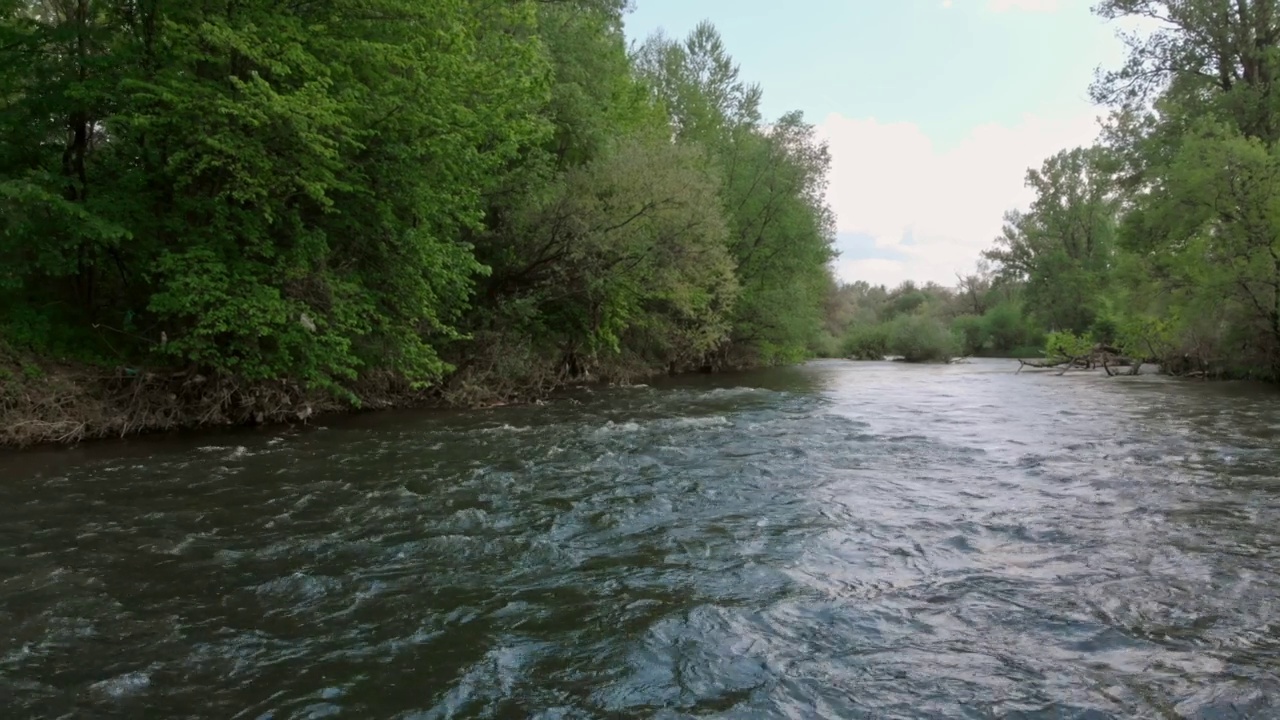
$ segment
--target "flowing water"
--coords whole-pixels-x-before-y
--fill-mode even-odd
[[[544,406],[469,413],[385,413],[321,422],[319,427],[115,442],[0,457],[0,712],[4,718],[879,718],[1280,718],[1280,394],[1248,385],[1023,373],[1006,360],[943,367],[828,362],[746,375],[701,377],[582,393]]]

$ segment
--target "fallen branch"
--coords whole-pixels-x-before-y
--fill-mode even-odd
[[[1069,361],[1066,360],[1050,362],[1044,361],[1032,361],[1019,359],[1020,366],[1018,370],[1015,374],[1020,373],[1024,367],[1030,367],[1040,369],[1051,369],[1059,367]]]
[[[1130,358],[1122,354],[1118,349],[1108,345],[1098,344],[1086,355],[1055,357],[1037,361],[1019,359],[1019,367],[1015,374],[1020,373],[1025,366],[1040,369],[1058,369],[1059,377],[1072,369],[1083,369],[1090,370],[1101,366],[1110,378],[1118,374],[1111,368],[1127,366],[1131,368],[1129,375],[1138,375],[1141,367],[1141,361]]]

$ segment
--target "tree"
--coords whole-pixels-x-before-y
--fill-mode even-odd
[[[120,353],[258,380],[284,377],[329,387],[371,364],[392,368],[415,381],[432,381],[447,370],[434,345],[452,335],[476,274],[481,272],[460,232],[481,222],[480,199],[496,171],[546,131],[535,112],[544,97],[546,70],[533,37],[528,7],[446,0],[426,6],[409,0],[335,0],[287,6],[255,0],[226,5],[110,0],[52,0],[40,4],[10,3],[0,18],[5,57],[0,95],[9,99],[0,118],[0,201],[6,209],[0,249],[8,308],[57,314],[61,326],[111,329],[136,346]]]
[[[1029,211],[1007,213],[1005,227],[994,248],[985,252],[983,257],[997,264],[1005,276],[1024,283],[1026,307],[1048,327],[1080,333],[1088,330],[1095,320],[1097,300],[1105,290],[1106,273],[1112,250],[1117,208],[1117,202],[1101,151],[1086,147],[1061,152],[1046,160],[1041,169],[1028,171],[1027,184],[1037,192]]]
[[[957,274],[958,285],[957,293],[964,305],[965,312],[980,316],[988,310],[992,301],[993,282],[995,273],[992,269],[990,260],[983,256],[978,262],[975,272],[965,275]]]
[[[1270,143],[1280,139],[1276,114],[1280,100],[1274,89],[1280,64],[1280,18],[1276,0],[1103,0],[1095,10],[1106,19],[1135,17],[1158,21],[1161,28],[1147,35],[1131,34],[1125,37],[1130,56],[1121,68],[1101,74],[1091,93],[1098,102],[1143,110],[1153,105],[1161,111],[1173,102],[1197,116],[1212,116],[1228,119],[1241,133]]]
[[[532,196],[505,230],[520,259],[505,276],[507,309],[518,309],[542,326],[536,337],[550,341],[566,359],[583,364],[601,352],[621,352],[625,337],[632,336],[631,348],[663,366],[695,362],[726,339],[737,285],[725,243],[727,230],[718,208],[718,182],[694,147],[629,137],[591,163],[570,171],[547,194]]]
[[[731,344],[721,349],[721,362],[735,356],[755,361],[773,362],[800,358],[822,330],[821,306],[830,282],[828,264],[833,259],[834,221],[824,197],[829,153],[799,113],[790,113],[769,124],[763,124],[759,109],[760,88],[743,83],[716,30],[708,23],[701,23],[682,44],[659,35],[652,38],[637,53],[638,67],[669,114],[673,134],[681,141],[698,143],[709,149],[708,159],[724,179],[721,203],[729,225],[728,245],[736,265],[741,292],[737,303]]]
[[[1134,254],[1125,265],[1130,278],[1116,322],[1130,345],[1156,353],[1169,369],[1280,377],[1280,259],[1273,209],[1277,200],[1275,156],[1280,133],[1280,101],[1274,89],[1280,62],[1280,21],[1275,0],[1144,2],[1112,0],[1099,6],[1105,17],[1140,16],[1162,20],[1163,28],[1147,37],[1130,37],[1130,58],[1123,68],[1103,75],[1093,89],[1096,98],[1120,106],[1106,138],[1109,151],[1123,162],[1126,214],[1119,233],[1123,249]]]

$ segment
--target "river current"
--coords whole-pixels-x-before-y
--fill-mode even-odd
[[[401,720],[460,718],[1280,718],[1280,393],[1253,385],[1022,372],[1014,362],[986,360],[944,367],[830,361],[758,373],[681,378],[646,386],[585,390],[544,405],[466,413],[392,412],[321,421],[309,427],[151,438],[0,456],[0,716],[7,718],[387,718]]]

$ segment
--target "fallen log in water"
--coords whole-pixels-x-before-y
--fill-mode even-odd
[[[1143,362],[1126,356],[1119,350],[1109,345],[1098,344],[1086,355],[1047,358],[1039,361],[1019,359],[1019,367],[1015,374],[1019,373],[1026,367],[1041,369],[1059,369],[1059,376],[1072,369],[1083,369],[1090,370],[1100,367],[1111,377],[1118,374],[1112,367],[1129,367],[1128,375],[1138,375]]]
[[[1069,362],[1065,360],[1056,362],[1038,361],[1032,361],[1019,359],[1019,368],[1015,374],[1020,373],[1024,367],[1028,367],[1040,369],[1050,369],[1059,367]]]

